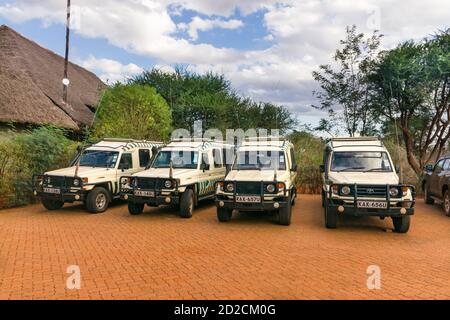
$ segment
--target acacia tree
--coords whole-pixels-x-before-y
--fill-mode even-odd
[[[327,111],[329,115],[328,119],[322,119],[320,124],[317,130],[330,133],[332,128],[344,125],[346,131],[350,136],[371,134],[375,129],[374,122],[370,111],[369,90],[367,79],[367,75],[370,70],[377,53],[382,36],[376,30],[370,37],[366,37],[363,33],[358,33],[355,25],[346,28],[346,39],[340,41],[342,48],[337,50],[334,56],[334,65],[321,65],[318,71],[313,72],[313,78],[318,82],[321,89],[320,91],[314,91],[314,95],[320,100],[321,105],[312,107]]]
[[[406,150],[408,162],[416,174],[420,174],[424,165],[435,161],[445,149],[450,137],[450,106],[449,102],[450,94],[450,31],[448,30],[420,43],[415,43],[411,41],[404,43],[395,49],[380,53],[380,59],[375,65],[370,78],[372,94],[372,113],[386,122],[397,125],[402,135]]]

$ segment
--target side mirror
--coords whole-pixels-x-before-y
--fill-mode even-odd
[[[298,170],[298,165],[296,165],[298,164],[294,165],[291,169],[292,172],[297,172]]]
[[[200,167],[201,170],[204,171],[209,171],[210,169],[210,165],[205,163],[202,163]]]
[[[320,165],[320,172],[323,173],[325,172],[325,165]]]
[[[79,154],[83,149],[84,148],[80,145],[78,145],[76,149]]]
[[[226,175],[228,175],[228,174],[232,169],[232,165],[226,165]]]
[[[427,164],[424,168],[425,171],[430,173],[431,171],[432,173],[434,169],[434,165],[431,164]]]
[[[130,165],[127,163],[123,163],[125,164],[121,164],[119,165],[119,169],[121,169],[123,171],[128,170],[130,169]]]

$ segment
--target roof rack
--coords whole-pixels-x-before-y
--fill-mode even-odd
[[[170,142],[223,142],[223,140],[217,140],[213,139],[201,138],[192,137],[190,138],[181,138],[171,139]]]
[[[99,143],[103,141],[108,142],[114,142],[131,143],[146,143],[161,144],[161,142],[155,141],[140,140],[132,139],[113,138],[112,138],[105,138],[98,142]]]
[[[252,137],[245,137],[245,141],[253,142],[254,141],[287,141],[289,140],[285,137],[277,136],[254,136]]]
[[[367,141],[379,141],[381,140],[377,137],[339,137],[337,138],[331,138],[330,141],[342,142],[353,141],[362,141],[360,142]]]
[[[332,148],[338,148],[351,146],[352,147],[383,147],[383,142],[377,137],[343,137],[339,138],[333,138],[329,139]],[[367,142],[372,144],[358,144],[362,142]],[[339,144],[339,143],[343,143],[344,144]],[[351,143],[354,142],[354,144]]]

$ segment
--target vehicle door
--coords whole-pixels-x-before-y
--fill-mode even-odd
[[[442,193],[443,187],[446,183],[446,182],[449,177],[450,173],[450,159],[448,158],[449,159],[445,159],[442,170],[441,174],[438,177],[438,189],[436,190],[439,197],[444,195]]]
[[[440,180],[443,174],[444,174],[444,169],[443,171],[445,159],[442,159],[437,162],[431,175],[429,180],[430,182],[429,189],[431,194],[435,196],[440,196]]]
[[[134,154],[126,152],[128,153],[122,153],[118,166],[117,173],[116,172],[117,181],[114,187],[114,192],[118,192],[118,184],[120,180],[120,178],[126,176],[130,176],[138,171],[138,167],[139,165],[137,160],[136,158],[134,162],[133,160],[133,155]]]
[[[211,149],[207,151],[202,151],[200,155],[200,169],[199,174],[198,193],[199,197],[204,197],[214,193],[214,181],[213,181],[215,173],[214,172],[215,170],[212,155],[212,151]]]

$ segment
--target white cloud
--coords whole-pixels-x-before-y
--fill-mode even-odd
[[[213,1],[195,0],[77,0],[74,15],[77,33],[85,37],[106,39],[113,45],[133,53],[153,58],[162,67],[178,63],[189,64],[191,69],[201,72],[211,70],[224,73],[241,93],[259,99],[285,104],[302,115],[317,116],[318,112],[308,106],[314,102],[311,91],[315,88],[311,73],[320,64],[329,63],[336,46],[343,37],[347,25],[356,24],[360,31],[369,32],[378,27],[385,36],[383,42],[386,47],[391,47],[402,41],[413,38],[417,40],[449,25],[450,0],[414,0],[406,1],[384,0],[218,0]],[[224,46],[220,47],[205,43],[192,42],[198,38],[198,32],[207,32],[214,28],[241,29],[245,16],[262,9],[264,16],[263,25],[267,30],[264,40],[271,46],[263,50],[241,50]],[[10,0],[8,5],[0,5],[0,15],[15,22],[39,19],[45,24],[65,22],[65,0]],[[90,58],[86,63],[92,62],[92,67],[102,78],[119,79],[136,67],[118,65],[110,62],[94,63],[105,59]],[[172,17],[182,15],[185,10],[195,11],[195,17],[190,23],[176,24]],[[244,17],[242,21],[232,18],[233,13],[238,12]]]
[[[197,16],[192,19],[192,20],[188,25],[184,24],[180,24],[182,29],[186,29],[189,35],[192,40],[198,40],[198,31],[207,31],[211,30],[215,28],[230,29],[228,30],[235,29],[242,27],[245,24],[241,20],[233,19],[228,20],[218,19],[203,19]]]
[[[106,83],[113,84],[117,82],[122,82],[134,76],[143,72],[144,70],[140,67],[132,63],[124,65],[117,61],[103,58],[99,59],[91,55],[87,60],[79,62],[81,66],[94,72]]]

